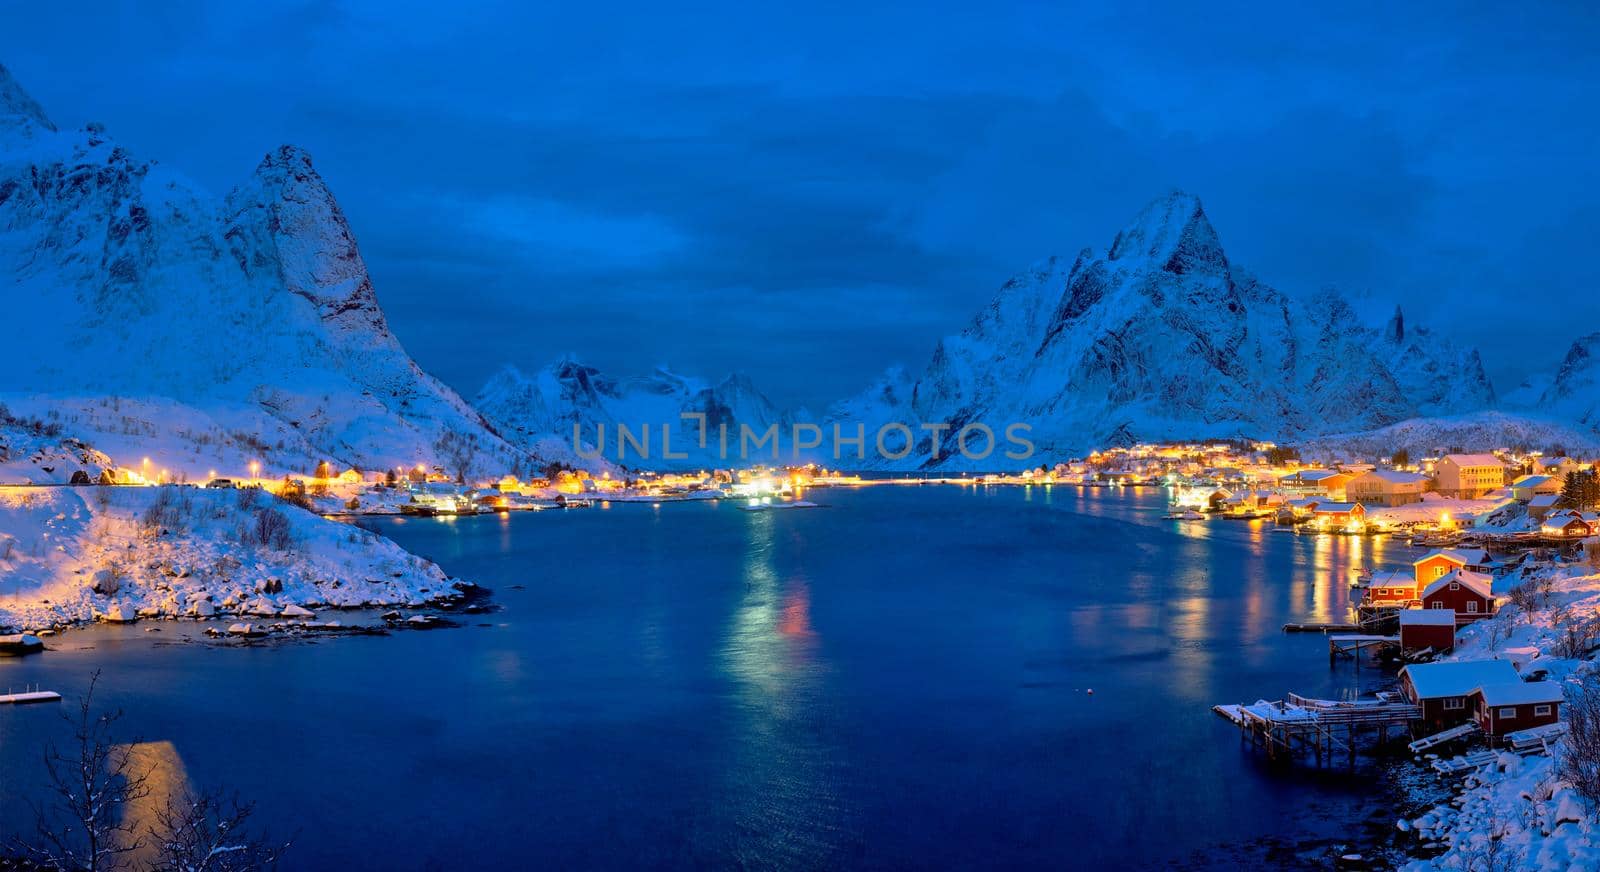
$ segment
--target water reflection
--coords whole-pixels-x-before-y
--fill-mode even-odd
[[[159,848],[153,835],[163,830],[163,817],[169,809],[179,808],[193,793],[186,769],[173,743],[169,741],[156,741],[117,746],[112,749],[114,755],[126,757],[127,772],[145,775],[144,790],[133,795],[121,808],[120,824],[126,832],[125,852],[120,857],[121,868],[153,868],[158,858]]]
[[[721,652],[722,664],[735,685],[730,758],[724,774],[726,802],[722,809],[736,819],[730,834],[735,864],[771,867],[821,867],[840,847],[835,840],[842,831],[843,801],[836,786],[839,752],[822,736],[826,726],[820,707],[823,667],[818,655],[819,640],[811,618],[811,589],[805,574],[795,571],[781,579],[776,568],[776,513],[750,513],[742,592]]]

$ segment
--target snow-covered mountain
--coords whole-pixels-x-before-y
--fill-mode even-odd
[[[569,355],[531,375],[509,365],[489,379],[473,403],[513,442],[535,448],[554,438],[572,450],[576,425],[586,455],[598,449],[605,458],[623,465],[654,469],[698,469],[739,464],[741,435],[746,428],[757,438],[775,426],[780,443],[778,461],[789,462],[794,422],[807,420],[805,412],[791,413],[778,408],[741,372],[714,383],[658,368],[648,375],[611,377]],[[771,442],[746,453],[750,463],[773,462]],[[648,431],[650,443],[619,443],[619,424],[636,440]],[[683,416],[703,416],[706,434],[702,446],[700,418]],[[727,449],[724,453],[721,433],[727,432]],[[663,444],[663,434],[669,432],[670,444]]]
[[[835,407],[829,417],[875,430],[887,422],[901,422],[920,434],[915,451],[892,466],[995,468],[1025,465],[1111,443],[1143,439],[1246,436],[1280,438],[1371,429],[1418,416],[1478,410],[1493,404],[1495,396],[1477,354],[1408,324],[1400,311],[1383,328],[1361,324],[1353,308],[1332,289],[1297,297],[1276,290],[1229,261],[1198,199],[1178,191],[1152,203],[1103,250],[1085,249],[1071,260],[1051,258],[1010,280],[963,332],[940,341],[927,367],[913,380],[892,371],[863,394]],[[991,456],[978,461],[959,457],[957,434],[963,426],[982,422],[998,435],[1013,423],[1027,424],[1038,453],[1027,459],[1004,459],[1005,439]],[[950,425],[936,442],[923,425]],[[974,434],[968,447],[981,452],[985,440]]]
[[[537,460],[499,438],[473,408],[415,364],[389,329],[346,218],[305,152],[288,145],[269,153],[246,181],[220,200],[154,161],[141,160],[111,140],[97,124],[78,131],[62,131],[0,66],[0,267],[5,277],[10,360],[0,375],[0,397],[16,412],[50,419],[99,448],[126,441],[164,466],[199,476],[212,467],[239,473],[248,460],[261,460],[268,473],[311,468],[322,459],[371,469],[418,463],[497,470],[531,467]]]
[[[1553,377],[1544,388],[1534,407],[1542,413],[1574,421],[1600,432],[1600,331],[1578,338],[1572,345]]]

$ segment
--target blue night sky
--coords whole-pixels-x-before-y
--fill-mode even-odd
[[[1409,316],[1479,346],[1502,393],[1533,369],[1553,366],[1575,334],[1600,327],[1592,249],[1600,208],[1596,155],[1600,21],[1594,6],[1404,8],[1405,4],[1347,5],[1325,12],[1183,3],[1074,8],[1068,5],[758,4],[220,4],[7,4],[0,59],[63,126],[99,120],[135,152],[179,168],[219,194],[246,176],[267,150],[286,141],[308,148],[349,215],[394,328],[421,364],[470,396],[501,361],[536,368],[564,351],[618,373],[658,365],[712,377],[742,367],[778,402],[818,406],[858,390],[890,362],[922,366],[938,336],[960,329],[1006,277],[1043,257],[1106,244],[1146,201],[1176,186],[1202,196],[1233,260],[1286,291],[1338,285],[1380,317],[1398,300]]]

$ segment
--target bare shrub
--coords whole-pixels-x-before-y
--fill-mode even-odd
[[[149,835],[158,849],[157,869],[189,872],[240,872],[275,869],[289,843],[271,844],[265,837],[249,832],[248,823],[255,804],[217,793],[197,794],[186,792],[171,800],[156,816],[157,820]]]
[[[254,487],[248,487],[238,490],[238,507],[242,510],[248,511],[254,509],[259,503],[262,491],[258,488]]]
[[[183,488],[163,486],[158,488],[157,496],[141,515],[139,524],[142,530],[149,533],[159,533],[165,531],[181,531],[185,520],[190,516],[192,509],[192,500]]]
[[[1568,732],[1557,760],[1558,772],[1561,778],[1571,784],[1575,790],[1592,804],[1600,804],[1600,676],[1590,673],[1583,676],[1578,685],[1567,690],[1566,712]]]
[[[1546,576],[1539,576],[1527,580],[1509,592],[1510,599],[1524,614],[1529,616],[1540,613],[1550,607],[1551,593],[1551,580]]]
[[[1553,618],[1558,634],[1553,651],[1558,657],[1570,659],[1581,657],[1587,654],[1595,647],[1597,638],[1600,638],[1600,619],[1594,616],[1582,617],[1573,615],[1569,609],[1562,608],[1553,613]]]
[[[246,531],[246,543],[281,550],[289,550],[293,544],[290,521],[284,513],[271,506],[264,506],[256,509],[252,521]]]
[[[288,844],[272,844],[246,826],[254,806],[217,793],[171,795],[153,814],[154,821],[140,831],[137,815],[128,813],[153,795],[152,769],[137,762],[143,758],[115,740],[112,730],[122,713],[94,714],[92,698],[100,674],[97,670],[75,711],[61,716],[72,726],[73,740],[65,749],[49,744],[43,756],[53,802],[50,807],[35,806],[36,830],[33,840],[15,839],[13,849],[40,869],[103,871],[134,867],[189,872],[242,872],[275,869]],[[153,850],[153,861],[141,858]]]
[[[75,712],[61,715],[72,726],[72,742],[65,750],[51,743],[43,754],[54,806],[51,810],[35,806],[36,842],[18,842],[19,851],[45,868],[100,871],[122,867],[124,856],[142,847],[142,836],[124,822],[124,807],[149,795],[148,772],[135,770],[129,754],[119,752],[112,738],[112,727],[121,715],[120,711],[96,716],[92,709],[92,695],[100,674],[97,670]]]

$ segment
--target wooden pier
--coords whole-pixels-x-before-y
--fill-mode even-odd
[[[1263,750],[1269,758],[1293,760],[1297,757],[1310,757],[1319,765],[1331,762],[1337,753],[1347,757],[1350,764],[1355,763],[1357,746],[1363,737],[1382,743],[1388,741],[1390,729],[1407,730],[1422,714],[1419,706],[1379,699],[1351,702],[1310,699],[1291,693],[1286,700],[1247,704],[1214,706],[1213,711],[1237,726],[1253,747]]]
[[[1398,646],[1400,637],[1388,635],[1359,635],[1332,635],[1328,637],[1330,665],[1340,657],[1348,657],[1360,664],[1360,651],[1367,648],[1379,648],[1390,645]]]
[[[18,705],[51,702],[58,702],[62,699],[59,693],[51,691],[28,691],[22,692],[0,694],[0,704]]]
[[[1359,632],[1362,628],[1360,624],[1345,622],[1293,622],[1283,625],[1283,632],[1312,632],[1323,633],[1338,632],[1342,633]]]

